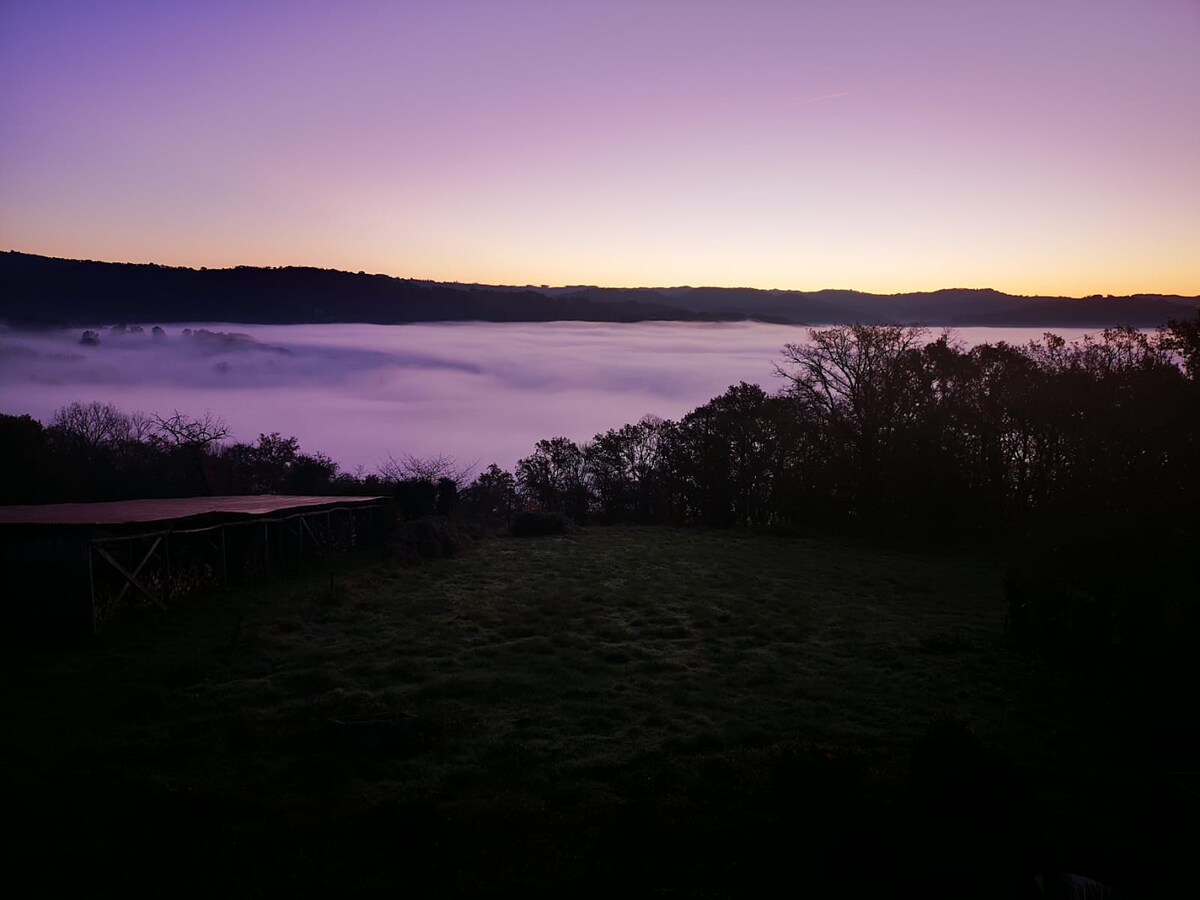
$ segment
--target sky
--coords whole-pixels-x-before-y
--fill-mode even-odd
[[[1200,0],[739,0],[331,2],[0,0],[0,248],[65,257],[194,266],[307,265],[449,281],[513,284],[712,285],[802,289],[849,288],[883,293],[951,287],[990,287],[1018,294],[1200,293]]]

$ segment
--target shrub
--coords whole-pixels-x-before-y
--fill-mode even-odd
[[[389,538],[389,545],[394,555],[404,562],[413,563],[425,560],[452,557],[472,545],[479,536],[478,531],[457,520],[441,517],[428,517],[423,519],[405,522],[398,525]]]
[[[399,507],[402,518],[407,522],[433,515],[437,509],[438,501],[438,488],[431,480],[412,478],[395,483],[393,494]]]
[[[573,523],[561,513],[555,512],[536,512],[528,511],[516,514],[510,527],[510,533],[515,536],[526,537],[567,533],[574,530]]]

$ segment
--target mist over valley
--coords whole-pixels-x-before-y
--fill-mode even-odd
[[[389,454],[449,455],[466,464],[510,466],[540,439],[561,435],[578,441],[646,415],[675,419],[734,384],[747,380],[773,393],[780,386],[772,375],[784,343],[806,340],[806,328],[764,323],[475,323],[390,326],[361,324],[271,325],[200,323],[165,326],[157,336],[149,322],[136,328],[97,327],[95,344],[81,343],[82,330],[0,331],[0,410],[11,415],[29,414],[46,422],[57,408],[76,401],[108,401],[127,411],[215,413],[228,422],[234,440],[253,441],[259,433],[295,435],[305,449],[325,451],[345,469],[373,471]],[[964,344],[1004,341],[1019,345],[1042,337],[1041,329],[966,328],[952,332]],[[1081,336],[1084,329],[1059,330],[1068,341]]]

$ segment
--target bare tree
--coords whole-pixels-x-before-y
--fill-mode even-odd
[[[163,446],[172,447],[189,457],[206,492],[212,494],[212,485],[205,462],[205,458],[211,446],[229,435],[230,429],[223,420],[207,411],[201,418],[192,418],[176,410],[170,416],[154,415],[152,419],[157,431],[156,438]]]
[[[151,440],[157,428],[155,418],[141,411],[135,411],[129,415],[129,435],[131,439],[140,443],[144,443]]]
[[[854,324],[822,329],[810,329],[808,343],[784,345],[784,365],[776,365],[774,373],[788,382],[784,392],[799,401],[806,411],[848,429],[860,437],[884,426],[902,411],[909,380],[906,366],[926,335],[926,329],[912,326]]]
[[[444,454],[427,457],[419,457],[409,454],[402,454],[398,457],[389,453],[385,461],[379,464],[378,469],[380,476],[384,481],[397,482],[410,480],[425,481],[436,484],[444,478],[453,482],[458,490],[464,489],[473,479],[477,463],[461,467],[454,457]]]
[[[86,403],[75,402],[56,410],[49,426],[79,450],[89,453],[105,448],[112,449],[133,437],[133,426],[130,419],[113,404],[96,402]]]
[[[819,425],[833,443],[828,452],[849,451],[856,463],[859,506],[873,505],[880,498],[880,461],[893,447],[895,435],[918,418],[930,394],[923,386],[921,349],[927,330],[913,326],[852,324],[823,329],[810,329],[808,343],[784,345],[784,363],[776,366],[776,375],[787,380],[784,394],[796,400],[802,416]]]
[[[151,420],[160,437],[165,443],[179,447],[202,448],[225,438],[230,433],[230,429],[222,419],[206,411],[202,418],[192,418],[176,410],[170,416],[154,415]]]

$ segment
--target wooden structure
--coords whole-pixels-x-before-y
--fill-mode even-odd
[[[382,536],[389,512],[385,497],[255,495],[0,507],[0,563],[7,616],[57,630],[99,630],[105,621],[126,605],[138,603],[165,608],[172,598],[202,587],[221,587],[262,579],[332,551],[349,549]]]

